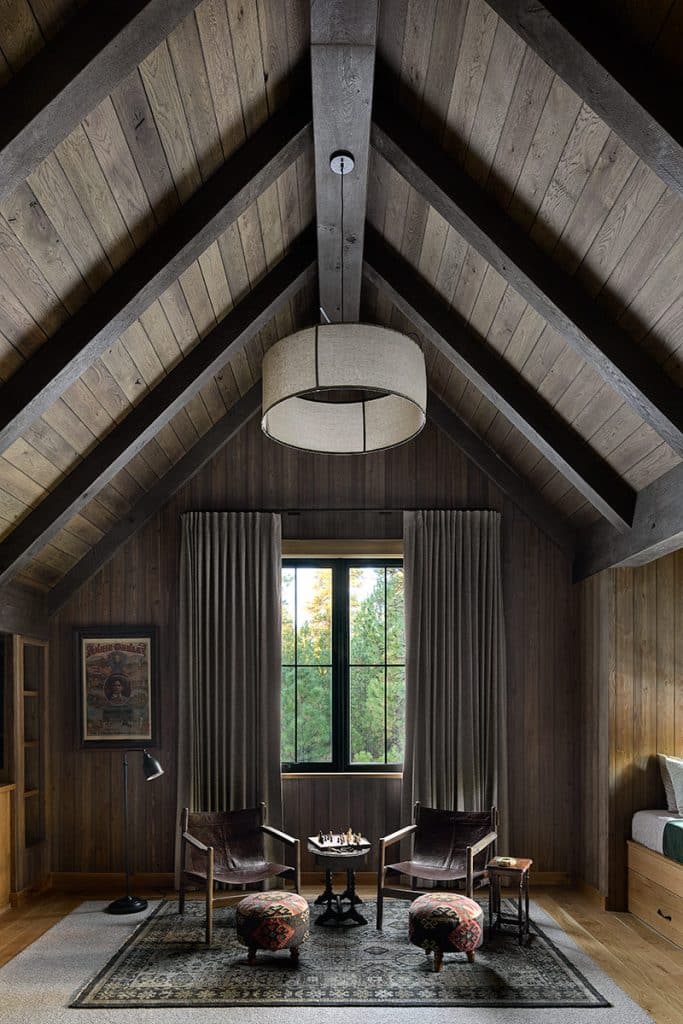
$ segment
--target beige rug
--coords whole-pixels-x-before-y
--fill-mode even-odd
[[[283,1024],[348,1024],[362,1021],[371,1024],[528,1024],[537,1020],[538,1024],[646,1024],[652,1020],[624,994],[571,940],[552,919],[532,903],[532,916],[555,946],[612,1006],[587,1008],[451,1007],[446,1006],[420,1007],[377,1006],[367,1007],[292,1007],[258,1006],[184,1008],[73,1008],[69,1006],[79,992],[107,964],[140,924],[136,921],[103,914],[105,903],[87,902],[74,911],[0,971],[0,1021],[4,1024]]]

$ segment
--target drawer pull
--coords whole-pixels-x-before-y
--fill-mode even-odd
[[[657,909],[657,914],[667,921],[671,922],[673,920],[672,919],[671,915],[668,915],[664,913],[660,908]]]

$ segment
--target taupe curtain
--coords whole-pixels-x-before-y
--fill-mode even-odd
[[[403,783],[403,820],[410,820],[415,799],[431,807],[459,810],[486,810],[495,804],[500,809],[500,850],[506,850],[507,812],[506,657],[501,568],[500,514],[489,511],[417,511],[404,514],[404,557],[406,620],[406,743]]]
[[[280,638],[281,517],[268,513],[191,512],[182,516],[180,572],[178,807],[200,810],[224,810],[252,807],[262,800],[267,803],[269,823],[281,825],[280,734]]]

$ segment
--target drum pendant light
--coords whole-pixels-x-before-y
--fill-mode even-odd
[[[262,430],[271,439],[288,446],[314,452],[334,454],[361,454],[393,447],[405,443],[419,434],[426,422],[426,373],[423,353],[416,342],[404,334],[379,326],[355,323],[328,323],[302,330],[281,340],[266,352],[263,361],[263,389]],[[330,165],[332,171],[340,175],[341,235],[343,241],[343,177],[353,166],[353,159],[349,153],[339,152],[332,155]],[[340,260],[342,307],[344,263],[342,251]],[[329,392],[342,391],[344,400],[335,402]],[[358,392],[358,400],[347,398]]]

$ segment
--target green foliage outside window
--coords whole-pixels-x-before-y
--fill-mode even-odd
[[[334,571],[345,574],[346,585],[335,593],[345,606],[336,610],[337,632],[348,631],[347,637],[333,636],[333,568],[328,566],[283,566],[282,581],[282,761],[291,764],[317,763],[330,765],[334,759],[335,734],[341,732],[348,747],[339,766],[370,764],[398,764],[402,763],[405,705],[404,658],[403,570],[399,565],[336,565]],[[336,685],[343,688],[343,711],[335,710],[333,673],[337,672]],[[347,656],[342,659],[339,648],[342,642]],[[344,716],[343,730],[337,717]]]

